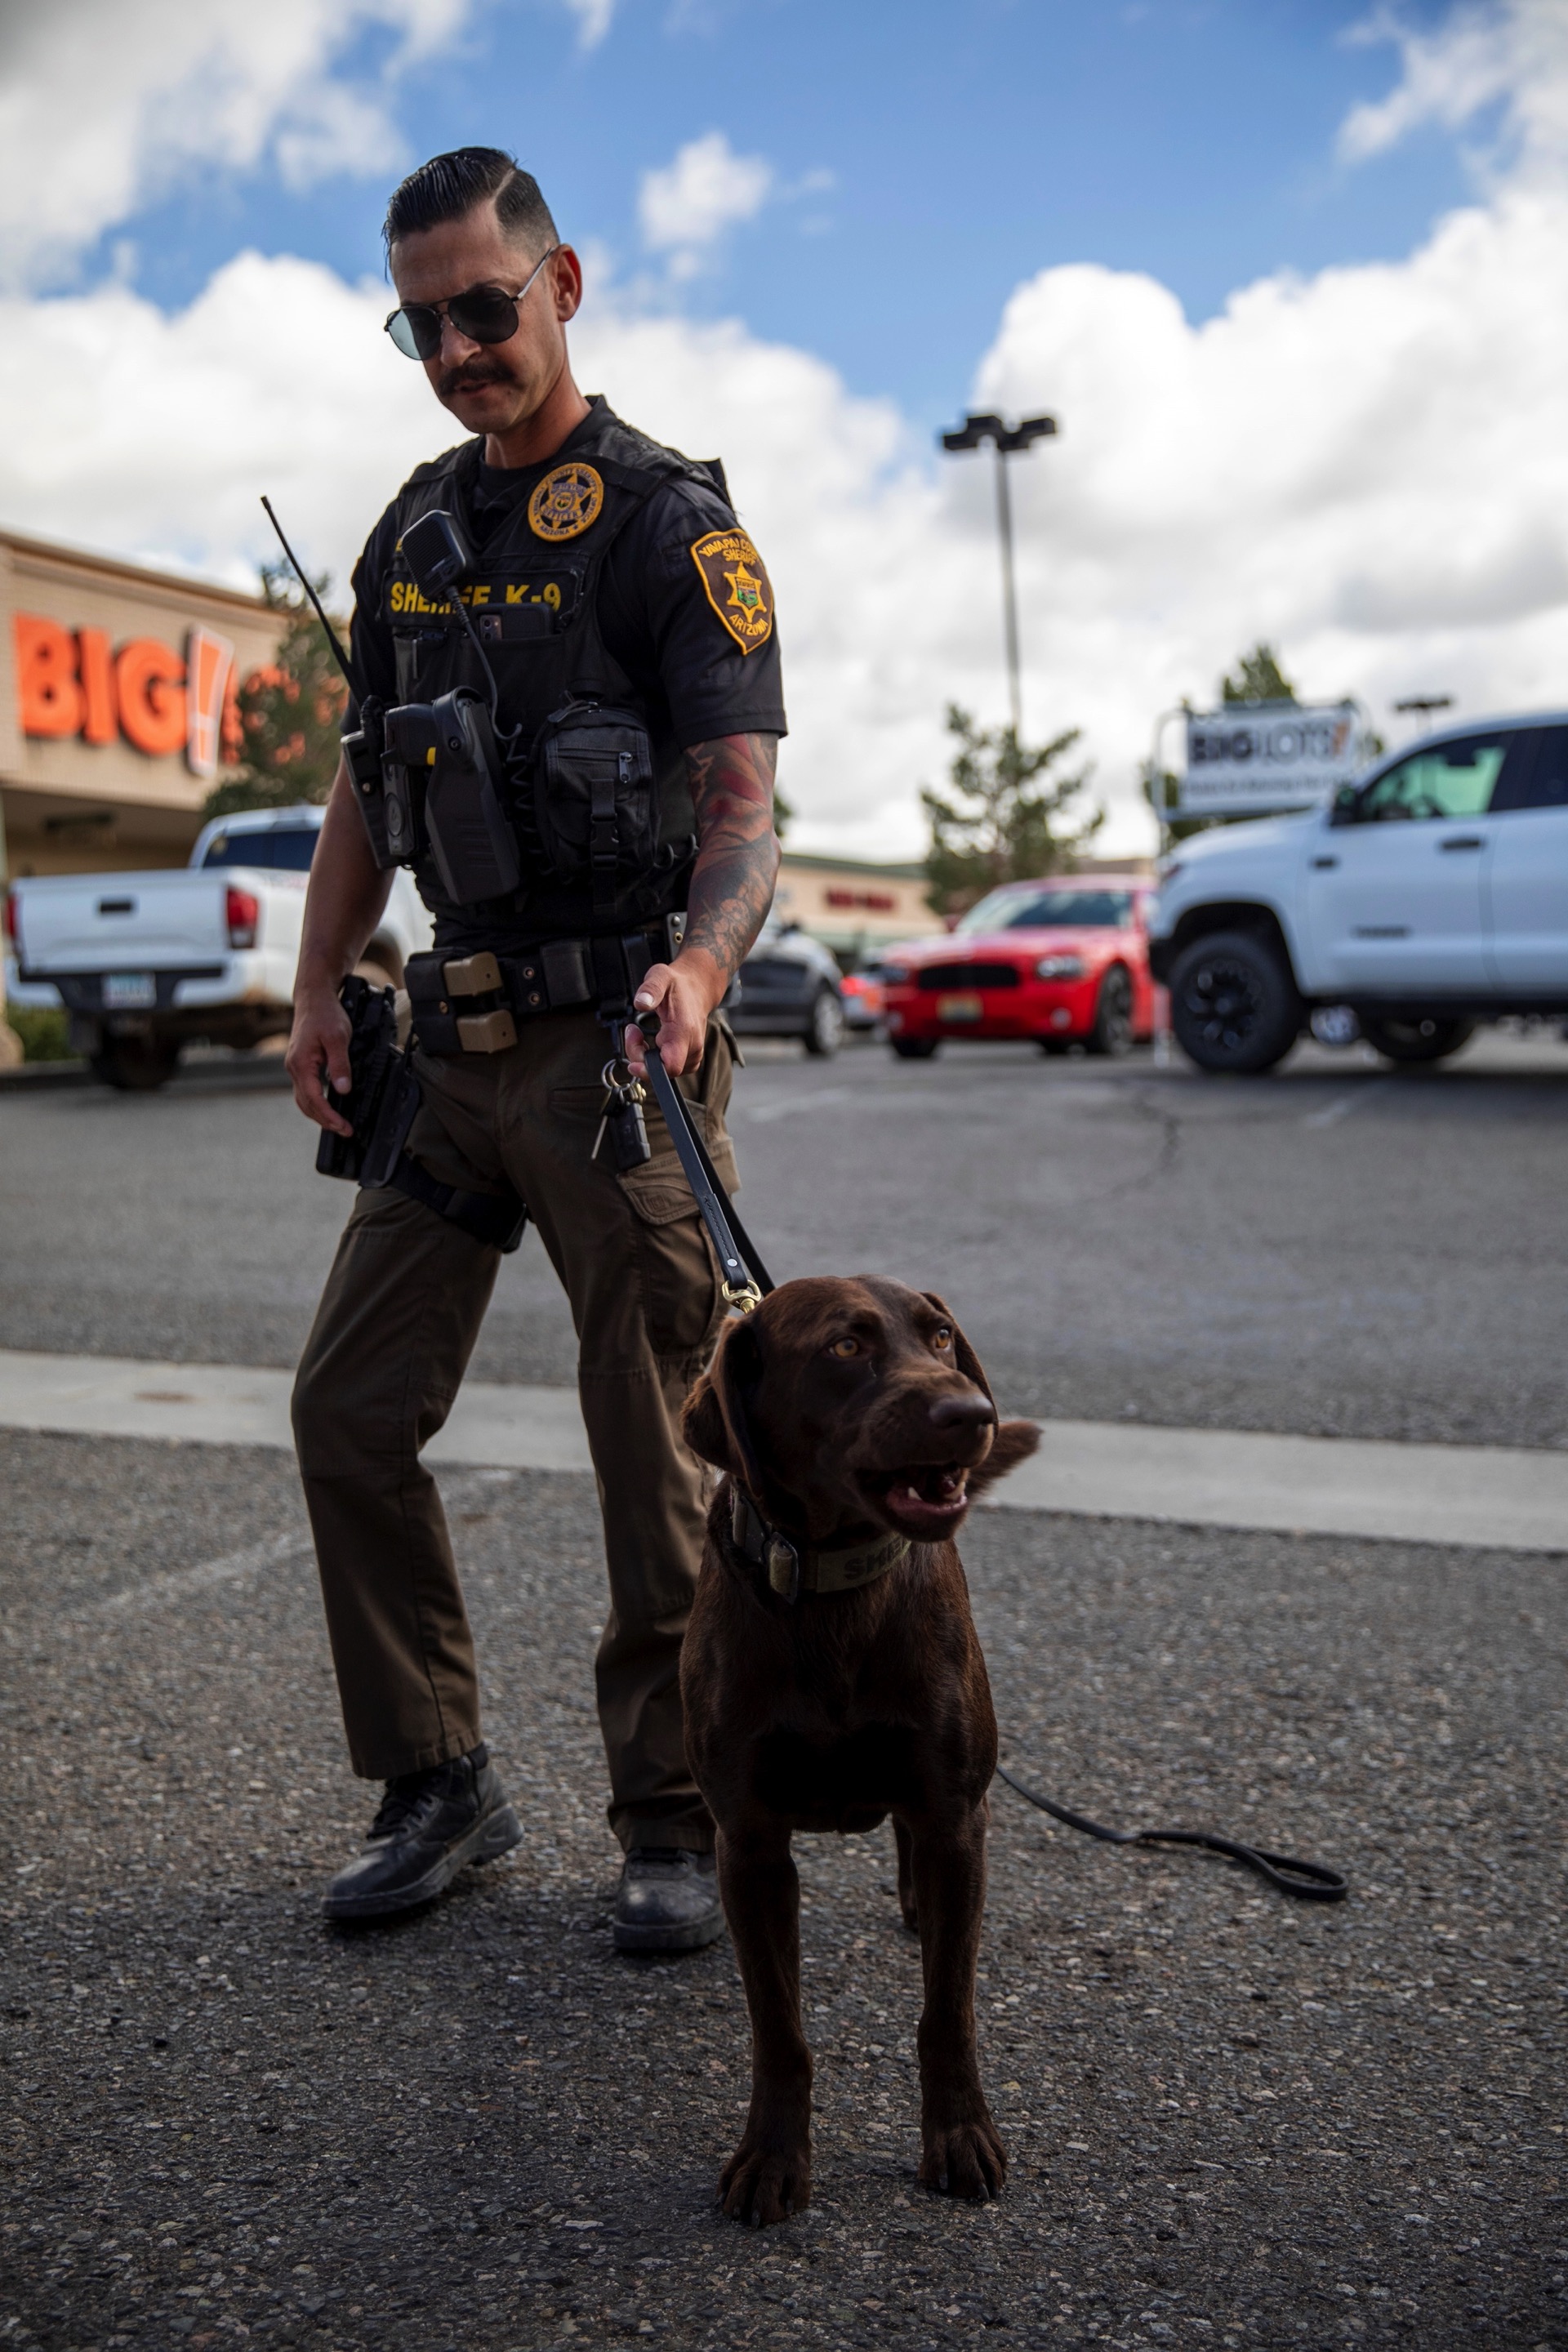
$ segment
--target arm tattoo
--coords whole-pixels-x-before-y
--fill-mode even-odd
[[[685,753],[697,824],[699,845],[691,883],[686,947],[701,947],[731,978],[754,942],[771,905],[780,854],[773,828],[773,791],[777,740],[771,735],[748,733],[691,746]]]

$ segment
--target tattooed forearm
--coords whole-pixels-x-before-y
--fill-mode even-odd
[[[699,847],[690,888],[686,948],[700,948],[713,958],[728,981],[753,945],[771,904],[780,854],[773,828],[773,793],[777,738],[754,733],[721,739],[691,747],[686,755],[697,824]]]

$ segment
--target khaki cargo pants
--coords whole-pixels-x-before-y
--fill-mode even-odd
[[[597,1700],[611,1785],[610,1822],[622,1843],[710,1848],[713,1831],[686,1762],[679,1687],[679,1657],[700,1558],[705,1474],[678,1434],[680,1405],[710,1351],[723,1311],[715,1262],[660,1113],[645,1106],[653,1159],[626,1175],[615,1173],[607,1147],[593,1160],[608,1036],[590,1013],[561,1013],[529,1023],[514,1047],[491,1055],[416,1056],[424,1097],[408,1148],[432,1176],[468,1189],[497,1191],[504,1175],[521,1195],[570,1300],[579,1343],[579,1392],[601,1499],[611,1603],[596,1658]],[[462,1755],[482,1738],[474,1650],[440,1497],[419,1453],[449,1416],[501,1264],[500,1254],[397,1192],[361,1192],[349,1218],[296,1379],[293,1423],[353,1769],[366,1779],[388,1779]],[[722,1182],[737,1181],[724,1117],[733,1075],[727,1034],[711,1024],[701,1070],[681,1081]]]

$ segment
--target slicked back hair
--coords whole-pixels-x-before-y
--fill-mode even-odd
[[[485,201],[493,201],[503,236],[538,254],[559,240],[553,218],[534,178],[520,168],[512,155],[492,147],[468,147],[436,155],[407,176],[391,194],[384,226],[384,239],[388,254],[401,238],[461,218]]]

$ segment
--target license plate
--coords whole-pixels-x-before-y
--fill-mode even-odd
[[[938,995],[936,1010],[938,1019],[946,1022],[965,1022],[981,1020],[984,1013],[983,998],[977,993],[950,993]]]
[[[155,1008],[157,998],[155,975],[151,973],[110,973],[104,975],[102,985],[102,1003],[105,1010],[125,1010]]]

